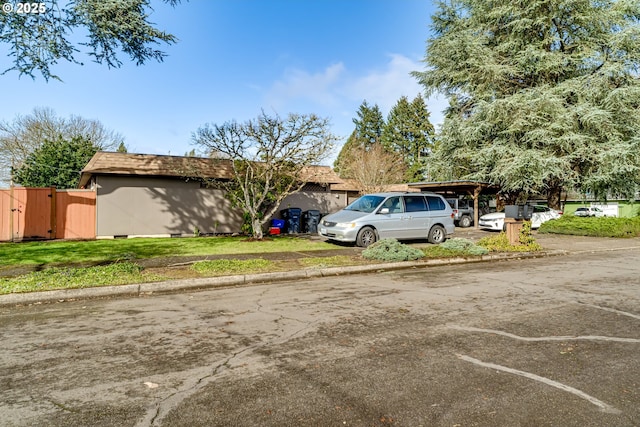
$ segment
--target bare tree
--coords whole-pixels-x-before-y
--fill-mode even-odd
[[[51,108],[35,108],[31,114],[22,116],[18,115],[12,122],[0,121],[0,183],[9,183],[11,167],[20,167],[29,154],[33,153],[37,149],[46,141],[55,141],[60,139],[69,140],[80,138],[90,141],[102,150],[115,150],[125,139],[119,134],[106,128],[98,120],[86,119],[79,116],[72,116],[66,119],[58,117]]]
[[[348,170],[348,176],[357,182],[361,193],[373,193],[383,191],[386,185],[403,182],[406,171],[406,165],[402,157],[397,153],[387,150],[381,143],[375,143],[366,147],[362,146],[353,149],[346,153],[343,164],[345,169]]]
[[[329,121],[313,115],[290,114],[285,120],[277,115],[269,116],[263,111],[257,118],[241,124],[233,121],[220,125],[206,125],[198,129],[193,135],[194,143],[210,153],[214,153],[219,160],[221,167],[229,166],[231,179],[227,181],[214,181],[213,185],[224,188],[228,197],[234,205],[241,208],[250,221],[253,237],[261,240],[263,236],[262,227],[276,211],[281,202],[287,195],[297,192],[313,177],[314,171],[312,165],[319,163],[329,155],[337,138],[329,132]]]

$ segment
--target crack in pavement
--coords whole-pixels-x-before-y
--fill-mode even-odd
[[[156,402],[147,412],[144,418],[136,424],[136,427],[150,427],[160,425],[169,412],[176,407],[183,401],[205,387],[217,378],[233,364],[234,360],[243,355],[248,355],[258,350],[269,346],[281,344],[303,333],[319,322],[317,321],[306,321],[279,315],[273,322],[277,323],[281,320],[288,320],[303,323],[302,327],[290,332],[279,338],[245,347],[235,352],[213,367],[202,368],[196,371],[205,371],[208,373],[196,374],[196,379],[188,380],[193,377],[190,375],[182,386],[176,391]],[[261,302],[261,298],[268,292],[265,290],[256,303],[257,311],[263,313],[271,315],[277,315],[274,313],[264,311]]]

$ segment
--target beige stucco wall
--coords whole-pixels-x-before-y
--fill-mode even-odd
[[[97,176],[94,181],[97,193],[96,214],[97,238],[109,238],[115,236],[150,236],[193,235],[196,226],[200,233],[233,233],[240,232],[242,224],[242,216],[239,210],[231,208],[230,202],[225,198],[222,190],[209,188],[200,188],[200,182],[169,178],[141,177]],[[347,198],[345,192],[333,193],[324,187],[312,184],[306,186],[302,191],[286,197],[273,218],[281,218],[280,210],[290,207],[297,207],[303,211],[315,209],[324,214],[334,212],[346,206]]]
[[[309,210],[318,210],[323,214],[336,212],[346,206],[346,196],[342,193],[332,193],[327,188],[317,185],[312,184],[307,186],[301,191],[285,197],[274,217],[275,218],[281,218],[280,210],[288,208],[300,208],[303,212]]]
[[[125,235],[130,236],[152,236],[177,234],[192,235],[196,226],[201,233],[231,233],[240,231],[242,220],[241,215],[230,207],[230,204],[220,189],[200,188],[199,182],[165,178],[125,177],[98,176],[96,180],[97,198],[96,208],[97,238]]]

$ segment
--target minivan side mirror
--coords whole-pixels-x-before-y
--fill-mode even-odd
[[[389,214],[390,210],[388,209],[390,208],[385,207],[381,208],[378,212],[378,214]]]

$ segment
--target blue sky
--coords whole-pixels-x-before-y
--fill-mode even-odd
[[[160,28],[178,37],[177,44],[160,46],[168,55],[163,63],[151,62],[139,67],[122,55],[123,65],[118,69],[109,69],[80,56],[85,66],[61,63],[52,69],[64,82],[19,76],[14,71],[0,77],[3,101],[0,105],[0,120],[11,121],[18,115],[28,114],[36,107],[50,107],[61,117],[76,115],[101,121],[106,127],[123,135],[130,152],[181,155],[194,148],[190,134],[206,123],[219,124],[232,120],[243,121],[256,117],[262,110],[284,116],[291,112],[311,113],[330,118],[333,132],[344,142],[353,129],[353,119],[362,100],[378,105],[385,116],[402,95],[412,99],[423,90],[409,72],[422,69],[430,16],[435,7],[429,0],[192,0],[173,8],[159,1],[153,2],[155,9],[150,18]],[[427,102],[434,125],[440,123],[445,102],[431,98]],[[7,69],[8,57],[2,56],[2,69]]]

